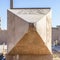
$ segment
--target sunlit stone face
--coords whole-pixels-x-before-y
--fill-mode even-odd
[[[28,22],[33,23],[38,21],[46,15],[50,10],[51,9],[9,9],[9,11],[10,11],[18,16],[24,20]]]

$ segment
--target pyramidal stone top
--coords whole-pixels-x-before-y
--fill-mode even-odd
[[[15,8],[11,9],[8,9],[9,11],[21,18],[26,21],[30,23],[33,23],[38,21],[47,14],[49,13],[50,9],[51,8]]]

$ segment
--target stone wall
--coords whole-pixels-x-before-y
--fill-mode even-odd
[[[58,27],[53,27],[52,30],[52,44],[54,45],[57,40],[57,44],[60,44],[60,26],[56,26]]]
[[[7,36],[7,30],[0,30],[0,44],[6,43],[7,45],[7,38],[8,34]]]

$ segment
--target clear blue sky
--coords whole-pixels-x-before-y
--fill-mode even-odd
[[[14,7],[22,8],[27,7],[50,7],[52,10],[52,26],[60,25],[60,0],[14,0]],[[7,9],[11,8],[10,7],[10,0],[0,0],[0,16],[2,20],[2,28],[4,28],[4,29],[8,26],[6,25],[7,23]]]

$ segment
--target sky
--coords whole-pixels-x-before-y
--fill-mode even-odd
[[[29,8],[34,7],[32,8],[36,7],[34,8],[38,7],[36,8],[41,7],[39,8],[50,7],[52,10],[52,26],[54,27],[58,25],[60,25],[60,0],[14,0],[14,8],[27,8],[31,7]],[[1,25],[2,29],[6,29],[7,27],[7,9],[11,8],[10,7],[10,0],[0,0],[0,17],[2,21],[1,23],[3,23]]]

